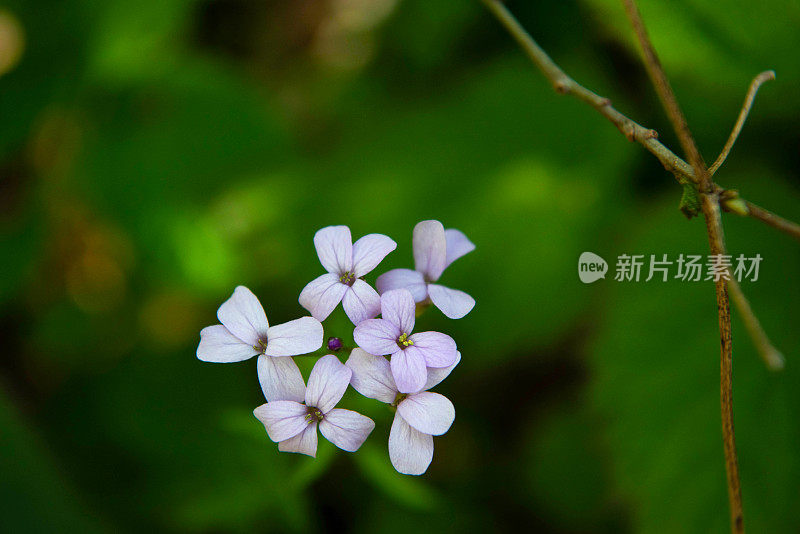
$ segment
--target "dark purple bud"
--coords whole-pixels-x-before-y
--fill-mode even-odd
[[[329,350],[333,352],[337,352],[343,348],[343,344],[341,339],[336,337],[330,337],[327,342],[327,346]]]

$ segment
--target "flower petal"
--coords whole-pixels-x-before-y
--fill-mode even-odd
[[[454,421],[455,415],[455,410],[452,402],[441,394],[424,391],[409,396],[397,405],[398,412],[406,421],[410,425],[424,434],[439,435],[446,433]]]
[[[351,380],[352,370],[340,362],[336,356],[328,354],[319,359],[314,366],[309,376],[308,385],[305,394],[306,405],[316,407],[324,414],[333,409],[343,396]]]
[[[448,335],[437,332],[420,332],[409,337],[414,344],[407,349],[415,349],[419,351],[428,367],[446,367],[452,365],[456,360],[458,353],[455,341]]]
[[[265,398],[270,402],[288,400],[300,403],[304,402],[306,387],[298,367],[291,357],[279,357],[260,355],[257,361],[257,372],[260,385]]]
[[[219,321],[234,335],[251,346],[258,346],[258,340],[266,336],[269,326],[264,310],[256,296],[247,288],[243,286],[236,287],[232,296],[219,307],[217,314]]]
[[[323,327],[319,321],[311,317],[303,317],[283,324],[270,327],[267,336],[267,344],[265,352],[266,356],[284,357],[310,353],[321,347],[323,342]]]
[[[401,333],[397,327],[389,321],[382,319],[368,319],[358,324],[355,328],[353,334],[355,342],[368,353],[376,355],[388,355],[393,353],[398,350],[397,340]]]
[[[350,229],[346,226],[329,226],[316,232],[314,238],[314,242],[317,253],[321,263],[328,272],[339,275],[352,270],[353,263],[352,256],[352,239]]]
[[[414,299],[410,291],[406,289],[397,289],[383,293],[380,298],[382,318],[397,326],[402,333],[410,334],[413,330],[415,323],[415,317],[416,307]]]
[[[243,361],[255,356],[258,352],[253,346],[244,342],[232,334],[222,325],[214,325],[202,329],[200,333],[201,339],[197,349],[197,358],[203,361],[219,363],[227,363]]]
[[[279,451],[305,454],[312,457],[316,456],[318,442],[317,429],[317,422],[312,422],[302,431],[293,437],[283,441],[279,442],[278,447]]]
[[[356,279],[353,285],[347,289],[342,300],[343,309],[355,326],[365,320],[374,318],[381,310],[381,300],[379,295],[371,286],[361,279]]]
[[[424,390],[430,390],[444,380],[458,364],[461,360],[461,355],[458,351],[456,361],[448,367],[436,368],[429,367],[427,371],[428,375]]]
[[[422,273],[409,269],[393,269],[379,276],[376,281],[376,288],[380,294],[395,289],[405,288],[412,292],[415,302],[421,302],[428,296],[426,284]]]
[[[350,383],[361,395],[387,403],[393,402],[397,393],[397,388],[392,377],[389,361],[384,357],[370,354],[360,348],[354,348],[345,364],[353,371]]]
[[[359,449],[375,426],[374,422],[369,418],[354,411],[343,409],[333,409],[325,415],[319,425],[319,429],[323,436],[339,448],[349,452],[353,452]]]
[[[458,258],[472,251],[477,247],[460,231],[455,229],[445,229],[446,247],[446,257],[445,268]]]
[[[299,296],[299,302],[304,308],[310,312],[315,319],[322,321],[326,319],[342,299],[349,286],[340,282],[338,275],[327,273],[317,278],[306,285]]]
[[[410,426],[398,412],[392,424],[389,438],[388,447],[391,463],[400,474],[421,475],[426,471],[433,458],[433,436],[422,433]]]
[[[390,365],[393,377],[399,391],[403,393],[414,393],[422,390],[427,380],[427,369],[424,357],[419,350],[411,350],[415,347],[409,347],[404,350],[399,350],[392,355]]]
[[[268,434],[271,440],[275,442],[283,441],[293,437],[300,433],[310,424],[306,416],[308,415],[306,406],[302,404],[292,401],[272,401],[257,407],[254,411],[254,415],[263,423]]]
[[[435,306],[443,312],[445,316],[451,319],[459,319],[463,317],[471,311],[475,304],[475,300],[465,292],[434,284],[429,284],[428,289],[431,300]]]
[[[446,257],[446,240],[443,226],[439,221],[429,220],[418,223],[415,227],[413,233],[413,248],[416,270],[420,272],[430,281],[437,281],[445,267]]]
[[[364,236],[357,240],[353,246],[352,252],[353,264],[353,272],[356,277],[361,277],[370,272],[391,252],[396,249],[396,244],[390,237],[380,234],[370,234]]]

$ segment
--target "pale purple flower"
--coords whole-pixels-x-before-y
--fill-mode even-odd
[[[374,422],[369,418],[350,410],[335,408],[345,392],[351,380],[352,372],[350,368],[344,365],[333,355],[326,355],[318,360],[310,374],[307,389],[301,377],[289,388],[293,393],[285,399],[273,400],[256,408],[253,413],[264,425],[271,440],[278,443],[279,451],[300,453],[315,457],[317,448],[317,428],[331,443],[348,452],[354,452],[359,448],[374,428]]]
[[[398,288],[405,288],[412,292],[415,302],[422,302],[428,299],[448,317],[452,319],[463,318],[475,306],[475,300],[465,292],[434,284],[441,276],[445,268],[457,259],[475,249],[475,245],[461,232],[455,229],[445,229],[439,221],[427,220],[417,224],[413,231],[413,250],[416,270],[404,269],[394,269],[379,276],[375,283],[380,294]]]
[[[397,407],[389,438],[388,447],[391,461],[396,470],[402,474],[417,475],[423,474],[431,463],[433,455],[433,436],[446,433],[454,421],[455,411],[453,404],[443,395],[428,391],[447,377],[460,360],[460,353],[449,367],[430,369],[427,380],[422,390],[411,394],[400,393],[395,384],[389,363],[383,356],[375,356],[356,347],[345,364],[352,370],[351,386],[363,395]]]
[[[323,341],[323,328],[319,321],[311,317],[304,317],[278,325],[270,326],[263,308],[255,295],[244,286],[238,286],[231,297],[219,307],[217,315],[222,324],[206,327],[200,331],[201,338],[197,351],[197,358],[203,361],[222,363],[238,362],[259,355],[257,366],[263,389],[267,399],[282,397],[289,394],[286,390],[293,382],[287,378],[303,380],[299,370],[291,356],[309,353],[321,348]]]
[[[427,367],[440,368],[451,366],[458,354],[456,344],[450,336],[436,332],[424,332],[412,334],[415,322],[415,303],[411,292],[405,288],[385,292],[380,298],[382,318],[365,320],[354,329],[354,339],[361,348],[372,354],[383,356],[391,354],[391,372],[400,392],[411,393],[421,390],[428,376]]]
[[[314,244],[321,263],[328,272],[306,285],[299,297],[299,303],[319,321],[324,321],[340,302],[349,319],[356,325],[362,321],[376,316],[380,311],[380,299],[378,293],[361,278],[372,270],[382,261],[384,257],[396,248],[396,243],[387,236],[379,234],[371,234],[364,236],[353,244],[350,229],[346,226],[329,226],[318,231],[314,237]]]

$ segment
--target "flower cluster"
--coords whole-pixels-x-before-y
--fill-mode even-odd
[[[418,223],[413,230],[413,253],[416,269],[395,269],[378,276],[375,289],[363,279],[397,246],[391,238],[378,234],[369,234],[353,242],[348,226],[329,226],[316,232],[314,246],[326,273],[307,284],[300,294],[299,302],[311,315],[271,327],[256,295],[241,285],[217,311],[220,324],[203,328],[196,356],[202,361],[223,363],[238,362],[257,356],[257,374],[266,402],[253,412],[279,450],[316,456],[318,431],[335,446],[351,453],[359,449],[376,425],[370,418],[350,410],[337,407],[349,386],[364,396],[388,404],[395,413],[387,444],[392,465],[402,474],[424,474],[433,458],[433,437],[447,432],[455,419],[455,407],[445,396],[428,391],[446,378],[462,358],[452,337],[438,332],[414,332],[416,319],[431,303],[450,318],[463,318],[476,303],[468,294],[436,284],[447,265],[476,248],[463,233],[431,220]],[[354,326],[352,336],[357,346],[349,350],[340,336],[330,336],[323,350],[324,329],[322,324],[339,304]],[[307,386],[293,356],[321,354],[309,375]],[[351,352],[344,365],[334,353],[344,350]]]

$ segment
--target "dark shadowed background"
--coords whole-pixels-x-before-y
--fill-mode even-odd
[[[703,221],[687,221],[677,209],[681,190],[659,163],[584,104],[555,93],[478,1],[368,0],[221,1],[11,1],[0,12],[0,529],[6,532],[301,532],[321,530],[363,532],[727,532],[728,514],[719,414],[717,317],[712,283],[614,282],[613,265],[618,254],[708,254]],[[228,365],[203,364],[194,357],[199,335],[238,283],[251,287],[275,324],[306,314],[296,301],[302,286],[322,272],[311,241],[315,230],[328,224],[348,224],[356,237],[377,231],[394,237],[399,246],[371,276],[411,264],[411,229],[429,217],[466,232],[478,248],[448,269],[442,283],[472,293],[478,304],[465,319],[450,322],[434,309],[419,320],[420,328],[449,332],[459,345],[464,361],[439,389],[455,403],[458,417],[449,433],[436,439],[434,463],[422,478],[397,475],[385,449],[392,413],[350,391],[343,403],[375,418],[377,427],[358,454],[343,453],[322,439],[317,459],[279,453],[251,412],[262,400],[253,361]],[[641,0],[643,15],[707,161],[722,147],[753,75],[774,68],[778,79],[764,86],[734,152],[716,178],[751,200],[795,220],[800,219],[800,4],[778,0]],[[751,532],[798,532],[800,487],[800,249],[797,242],[755,221],[724,215],[730,251],[763,257],[759,281],[742,284],[769,334],[787,357],[786,369],[778,374],[764,368],[734,311],[735,409],[746,522]],[[572,0],[560,2],[509,1],[512,11],[567,72],[678,147],[648,82],[617,0]],[[610,277],[587,286],[577,279],[577,258],[590,250],[612,263]],[[326,324],[326,333],[349,334],[340,310]]]

